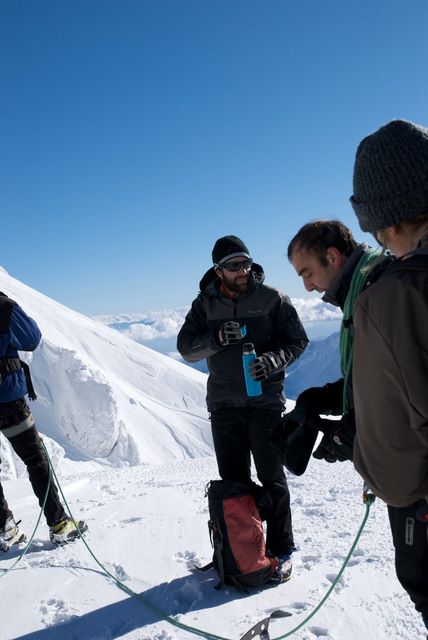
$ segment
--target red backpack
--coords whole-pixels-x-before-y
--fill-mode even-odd
[[[262,489],[254,483],[250,485],[224,480],[216,480],[210,482],[207,486],[210,519],[208,523],[211,541],[214,550],[212,563],[202,569],[214,566],[219,576],[219,582],[215,588],[219,589],[225,584],[231,584],[241,589],[251,587],[258,587],[269,581],[278,566],[277,558],[267,558],[262,521],[256,501],[257,495]]]

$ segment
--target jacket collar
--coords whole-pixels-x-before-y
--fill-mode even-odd
[[[339,307],[343,310],[344,303],[349,290],[353,274],[356,267],[363,254],[367,249],[367,245],[363,244],[358,246],[349,256],[342,269],[329,288],[322,297],[323,301]]]

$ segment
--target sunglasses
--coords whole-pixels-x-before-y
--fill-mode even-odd
[[[249,259],[241,261],[237,262],[238,261],[232,262],[234,261],[225,262],[224,264],[218,265],[218,268],[223,269],[230,272],[237,272],[241,270],[249,270],[253,263],[253,259]]]

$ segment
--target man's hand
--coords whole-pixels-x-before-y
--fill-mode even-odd
[[[341,420],[337,421],[320,419],[318,425],[319,430],[323,431],[324,435],[317,449],[313,453],[313,457],[317,459],[323,459],[331,463],[338,461],[352,460],[353,456],[353,443],[355,435],[355,420],[354,413],[351,412],[344,415]]]
[[[228,321],[221,325],[218,331],[218,339],[220,346],[224,347],[229,345],[236,344],[240,342],[244,336],[241,328],[238,322],[232,321]]]
[[[255,358],[249,365],[249,372],[251,377],[255,380],[261,382],[266,380],[271,374],[275,368],[273,363],[269,356],[263,354],[260,356]]]

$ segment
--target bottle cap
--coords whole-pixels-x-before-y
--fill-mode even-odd
[[[243,354],[247,354],[251,353],[255,351],[253,343],[244,343],[243,346]]]

